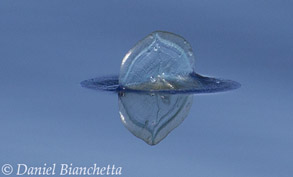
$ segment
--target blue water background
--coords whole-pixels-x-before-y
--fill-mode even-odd
[[[293,86],[292,78],[293,74],[293,20],[292,1],[287,0],[275,1],[236,0],[184,1],[116,1],[112,0],[102,1],[78,1],[66,0],[24,1],[2,0],[0,4],[0,153],[0,166],[8,162],[14,166],[18,163],[39,166],[52,163],[71,163],[82,166],[115,164],[123,167],[122,176],[133,177],[180,177],[293,177],[293,118],[292,114]],[[230,92],[195,96],[193,105],[189,115],[184,122],[157,146],[150,146],[133,136],[120,122],[118,111],[117,95],[103,92],[98,92],[80,87],[79,83],[83,80],[111,74],[118,74],[121,61],[126,52],[139,40],[154,30],[164,30],[183,35],[192,45],[196,56],[196,71],[200,74],[235,80],[243,84],[240,89]]]

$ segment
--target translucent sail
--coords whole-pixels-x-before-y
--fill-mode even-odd
[[[149,90],[176,89],[182,85],[183,85],[187,78],[189,78],[189,74],[194,72],[194,65],[195,61],[191,46],[185,39],[180,36],[167,32],[157,31],[152,33],[136,44],[125,56],[122,61],[119,79],[119,84],[127,88],[139,90]]]

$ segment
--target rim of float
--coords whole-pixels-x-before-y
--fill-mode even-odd
[[[124,92],[147,93],[154,93],[177,94],[193,94],[212,93],[223,92],[237,89],[241,87],[241,84],[235,81],[231,80],[214,78],[212,77],[203,76],[196,73],[191,73],[190,75],[194,80],[201,81],[202,83],[202,87],[204,88],[198,88],[173,89],[162,89],[160,90],[156,89],[146,90],[132,89],[125,86],[119,85],[119,76],[107,76],[99,77],[87,80],[85,80],[80,83],[82,87],[101,91],[120,92]]]

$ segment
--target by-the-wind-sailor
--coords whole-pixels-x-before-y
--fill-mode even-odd
[[[201,76],[195,72],[195,58],[191,46],[183,37],[169,32],[155,31],[147,36],[136,44],[125,56],[122,61],[119,76],[105,77],[101,77],[83,81],[81,85],[85,87],[99,90],[114,91],[119,91],[152,92],[182,93],[207,93],[225,91],[238,88],[240,84],[234,81]]]
[[[98,90],[115,91],[118,93],[119,112],[122,122],[127,129],[136,136],[151,145],[155,145],[163,139],[175,128],[180,125],[187,116],[193,100],[193,94],[200,93],[208,93],[221,91],[225,91],[238,88],[240,84],[234,81],[205,77],[198,74],[194,71],[195,61],[194,55],[190,44],[183,38],[173,33],[159,31],[155,31],[147,36],[136,44],[125,56],[122,61],[119,76],[111,76],[95,78],[81,82],[81,86]]]

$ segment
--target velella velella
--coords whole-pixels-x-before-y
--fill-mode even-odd
[[[119,112],[121,121],[128,130],[137,137],[145,141],[147,144],[154,145],[158,143],[163,139],[175,128],[180,125],[188,114],[193,98],[193,94],[204,93],[211,93],[232,90],[240,87],[240,83],[230,80],[213,78],[200,75],[195,72],[195,59],[193,51],[190,44],[181,36],[169,32],[159,31],[154,31],[136,44],[124,57],[121,63],[120,72],[118,76],[107,76],[90,79],[81,82],[81,86],[92,89],[107,91],[113,91],[118,93]]]
[[[195,58],[191,46],[183,37],[169,32],[155,31],[147,36],[136,44],[125,56],[122,61],[119,76],[106,77],[102,77],[86,80],[80,83],[84,87],[98,90],[113,91],[117,91],[148,92],[166,92],[171,94],[182,93],[208,93],[231,90],[240,87],[240,84],[234,81],[201,76],[195,72]]]

